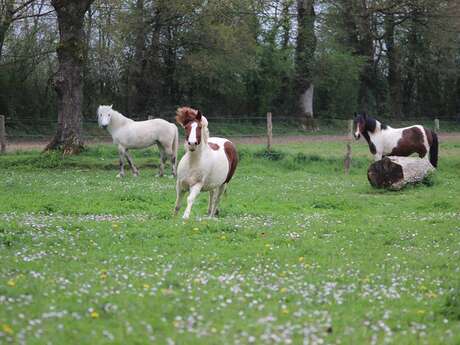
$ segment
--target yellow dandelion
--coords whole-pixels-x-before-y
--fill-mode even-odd
[[[284,314],[286,315],[289,314],[289,310],[285,307],[283,307],[281,311],[283,315]]]
[[[217,329],[213,327],[212,326],[211,331],[212,333],[216,333],[217,331]]]
[[[180,326],[180,322],[178,320],[174,320],[173,323],[174,327],[177,328]]]
[[[280,289],[281,294],[282,293],[285,293],[289,290],[285,287],[284,287]]]
[[[143,283],[143,288],[146,289],[150,288],[150,285],[145,283],[144,285]]]
[[[225,240],[226,238],[225,234],[224,236],[223,234],[221,237],[221,240]]]
[[[422,315],[423,315],[427,312],[425,310],[419,309],[418,311],[417,309],[417,314]]]
[[[10,335],[14,333],[12,328],[11,326],[7,324],[3,324],[2,327],[3,332],[7,334],[11,334]]]
[[[104,280],[104,278],[105,280],[108,276],[107,272],[103,271],[100,273],[100,278]]]
[[[8,279],[7,285],[11,287],[15,287],[16,285],[16,281],[14,279],[10,279],[9,281]]]
[[[299,263],[302,263],[304,261],[304,257],[302,256],[301,255],[298,259]]]
[[[92,311],[90,314],[91,318],[96,319],[100,318],[99,317],[99,313],[96,311]]]
[[[199,231],[199,229],[200,228],[197,227],[193,228],[193,231]]]
[[[113,222],[112,227],[115,229],[119,228],[119,224],[115,223],[114,224]]]

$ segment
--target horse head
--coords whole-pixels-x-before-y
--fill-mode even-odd
[[[176,120],[185,130],[185,143],[188,150],[193,152],[200,145],[202,141],[202,137],[207,135],[207,127],[208,123],[206,118],[201,114],[200,110],[196,110],[188,107],[182,107],[177,109],[176,114]]]
[[[97,111],[98,123],[101,128],[107,128],[110,123],[112,115],[113,110],[112,107],[114,105],[107,106],[109,105],[100,105]]]
[[[359,140],[361,135],[362,134],[366,132],[367,115],[366,112],[360,113],[355,113],[354,123],[355,127],[354,136],[356,140]]]

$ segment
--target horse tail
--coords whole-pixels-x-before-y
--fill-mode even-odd
[[[439,146],[438,142],[438,138],[437,134],[433,131],[431,131],[432,137],[432,143],[430,147],[429,154],[429,159],[431,164],[435,167],[437,167],[438,159],[438,146]]]

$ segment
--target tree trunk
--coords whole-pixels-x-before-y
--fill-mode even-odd
[[[146,62],[146,34],[144,16],[144,0],[136,0],[136,6],[135,15],[136,17],[135,26],[134,59],[131,72],[132,76],[131,95],[131,100],[132,98],[130,113],[140,114],[145,112],[146,102],[150,93],[147,86],[146,88],[146,79],[147,77],[145,72]]]
[[[293,0],[284,0],[282,5],[281,24],[282,31],[281,36],[281,50],[283,53],[283,63],[289,64],[290,54],[287,54],[289,47],[291,31],[292,26],[290,10],[294,2]],[[279,94],[276,99],[275,102],[277,108],[282,109],[287,112],[282,115],[289,115],[289,112],[293,109],[292,105],[291,88],[291,76],[288,74],[284,74],[281,78],[281,82]]]
[[[154,107],[157,112],[161,106],[159,101],[162,97],[161,92],[161,82],[162,78],[161,71],[161,61],[160,57],[161,43],[160,37],[161,31],[161,8],[159,4],[155,4],[152,32],[151,44],[148,51],[147,65],[146,70],[148,74],[148,80],[149,98],[152,103],[148,103],[150,112]]]
[[[428,160],[422,159],[415,157],[409,157],[389,156],[371,164],[368,169],[368,179],[371,185],[376,188],[385,188],[393,190],[398,190],[409,184],[421,183],[429,173],[435,170]]]
[[[6,36],[7,26],[6,28],[3,22],[0,22],[0,62],[2,58],[2,54],[5,37]]]
[[[414,17],[411,21],[409,30],[408,34],[407,61],[405,64],[405,79],[403,83],[403,113],[409,116],[416,115],[414,97],[416,87],[417,63],[417,48],[419,44],[418,41],[416,18]]]
[[[372,33],[371,16],[364,2],[363,3],[359,10],[360,10],[358,25],[360,32],[359,46],[358,51],[361,56],[365,57],[366,61],[361,72],[360,79],[361,81],[359,93],[359,99],[361,110],[368,112],[370,111],[371,101],[371,97],[372,95],[376,96],[375,80],[376,78],[374,66],[374,46]]]
[[[59,65],[57,73],[54,80],[54,86],[57,94],[58,104],[58,124],[55,136],[47,146],[45,150],[51,150],[62,149],[64,154],[78,154],[83,147],[82,130],[82,106],[83,92],[82,88],[83,80],[83,69],[85,53],[85,37],[83,28],[84,22],[84,16],[90,5],[95,0],[52,0],[52,4],[57,13],[60,39],[59,45],[57,49],[57,53]]]
[[[5,1],[0,2],[0,60],[1,62],[4,42],[6,37],[6,33],[8,30],[12,22],[13,10],[13,1],[9,0]]]
[[[387,49],[388,69],[388,81],[390,100],[390,110],[392,115],[400,119],[402,115],[402,96],[401,73],[401,59],[399,46],[395,41],[395,22],[392,13],[385,16],[385,41]]]
[[[314,55],[317,41],[315,34],[315,21],[314,0],[297,0],[297,13],[298,29],[295,60],[295,78],[297,101],[297,115],[304,129],[315,130],[317,127],[314,121],[313,110],[313,101],[314,87],[312,82],[313,72]]]
[[[374,48],[372,24],[372,14],[367,7],[367,1],[355,0],[341,0],[343,11],[343,24],[345,29],[346,39],[346,45],[351,48],[354,54],[363,57],[365,61],[360,73],[360,85],[358,93],[358,102],[361,111],[369,111],[372,95],[377,96],[375,80],[376,76],[374,65]]]

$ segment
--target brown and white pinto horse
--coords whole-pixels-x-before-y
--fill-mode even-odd
[[[219,202],[221,196],[234,173],[238,162],[238,157],[236,149],[233,143],[227,139],[214,137],[209,138],[208,124],[207,119],[202,115],[200,111],[187,107],[177,109],[176,116],[176,120],[185,130],[185,146],[186,152],[178,164],[176,191],[177,195],[174,213],[176,216],[179,211],[181,206],[181,200],[188,189],[190,191],[187,201],[187,206],[182,219],[188,219],[195,199],[201,191],[209,191],[209,197],[208,216],[213,217],[216,215]]]
[[[403,128],[393,128],[384,124],[373,118],[367,116],[366,113],[360,114],[355,113],[355,117],[354,121],[356,128],[354,135],[357,141],[361,135],[365,138],[368,143],[370,151],[374,156],[375,161],[382,159],[383,156],[409,156],[415,153],[421,158],[429,159],[430,163],[437,168],[438,154],[438,139],[435,132],[420,125],[416,125]]]

